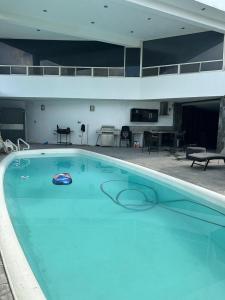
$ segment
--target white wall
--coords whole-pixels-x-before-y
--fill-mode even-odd
[[[80,133],[81,135],[80,126],[82,125],[77,123],[79,122],[88,125],[89,130],[88,141],[90,145],[95,145],[97,137],[96,130],[100,129],[102,125],[113,125],[119,129],[124,125],[134,126],[135,125],[173,126],[173,116],[172,103],[170,103],[171,110],[169,116],[159,116],[159,121],[156,123],[130,123],[130,108],[142,108],[159,109],[159,102],[145,101],[131,101],[101,100],[46,100],[28,100],[26,105],[27,117],[27,123],[28,139],[30,142],[43,143],[48,141],[50,143],[56,143],[56,135],[53,134],[57,124],[62,127],[70,127],[74,132],[71,137],[71,142],[74,144],[80,144],[81,142]],[[90,111],[90,105],[95,105],[95,112]],[[45,104],[45,110],[41,112],[41,105]],[[84,143],[86,143],[86,138],[84,138]]]
[[[176,75],[164,75],[156,77],[134,78],[104,78],[82,77],[63,77],[45,76],[3,75],[0,76],[0,99],[5,97],[25,99],[26,98],[40,98],[63,99],[98,99],[107,100],[111,99],[124,100],[140,100],[173,99],[199,97],[220,97],[225,94],[225,71],[212,71],[206,72]]]
[[[140,86],[141,78],[108,77],[88,77],[82,76],[78,77],[42,76],[11,75],[0,75],[0,97],[8,97],[12,98],[16,97],[29,98],[35,98],[74,99],[121,99],[119,100],[128,99],[140,99]]]
[[[140,99],[176,99],[191,98],[195,98],[220,97],[225,95],[225,71],[207,71],[209,72],[192,73],[188,74],[172,75],[164,75],[156,77],[148,77],[142,78],[141,83],[141,92]]]

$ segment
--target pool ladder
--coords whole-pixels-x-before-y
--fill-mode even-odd
[[[25,141],[21,138],[20,137],[17,141],[17,146],[18,150],[17,151],[25,150],[29,150],[30,149],[30,145]]]

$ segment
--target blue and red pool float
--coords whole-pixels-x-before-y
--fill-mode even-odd
[[[59,173],[61,174],[56,174],[53,178],[52,180],[53,184],[58,185],[68,185],[72,183],[72,179],[69,173]]]

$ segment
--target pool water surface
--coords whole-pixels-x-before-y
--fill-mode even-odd
[[[71,156],[59,157],[32,157],[25,159],[16,159],[7,168],[4,179],[6,201],[12,223],[23,250],[34,273],[47,299],[106,300],[138,300],[166,300],[199,300],[224,299],[225,291],[225,222],[224,209],[210,205],[189,191],[180,190],[170,185],[106,160],[81,154]],[[52,180],[53,176],[61,172],[69,173],[72,178],[72,185],[53,185]]]

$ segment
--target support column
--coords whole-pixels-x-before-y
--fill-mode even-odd
[[[182,130],[182,109],[183,111],[182,104],[180,103],[174,103],[173,114],[173,125],[175,130],[179,132],[183,131]]]
[[[174,103],[173,106],[173,125],[174,129],[176,132],[175,136],[174,134],[174,138],[173,145],[174,147],[173,150],[175,154],[177,147],[179,147],[180,142],[177,133],[178,133],[182,131],[182,112],[183,108],[181,104],[182,103]]]
[[[141,43],[140,58],[140,77],[142,77],[142,73],[143,63],[143,42]]]
[[[219,119],[218,127],[217,144],[217,151],[219,152],[224,148],[225,144],[225,96],[223,97],[222,97],[220,102]]]
[[[223,70],[225,70],[225,36],[224,34],[223,48]]]

